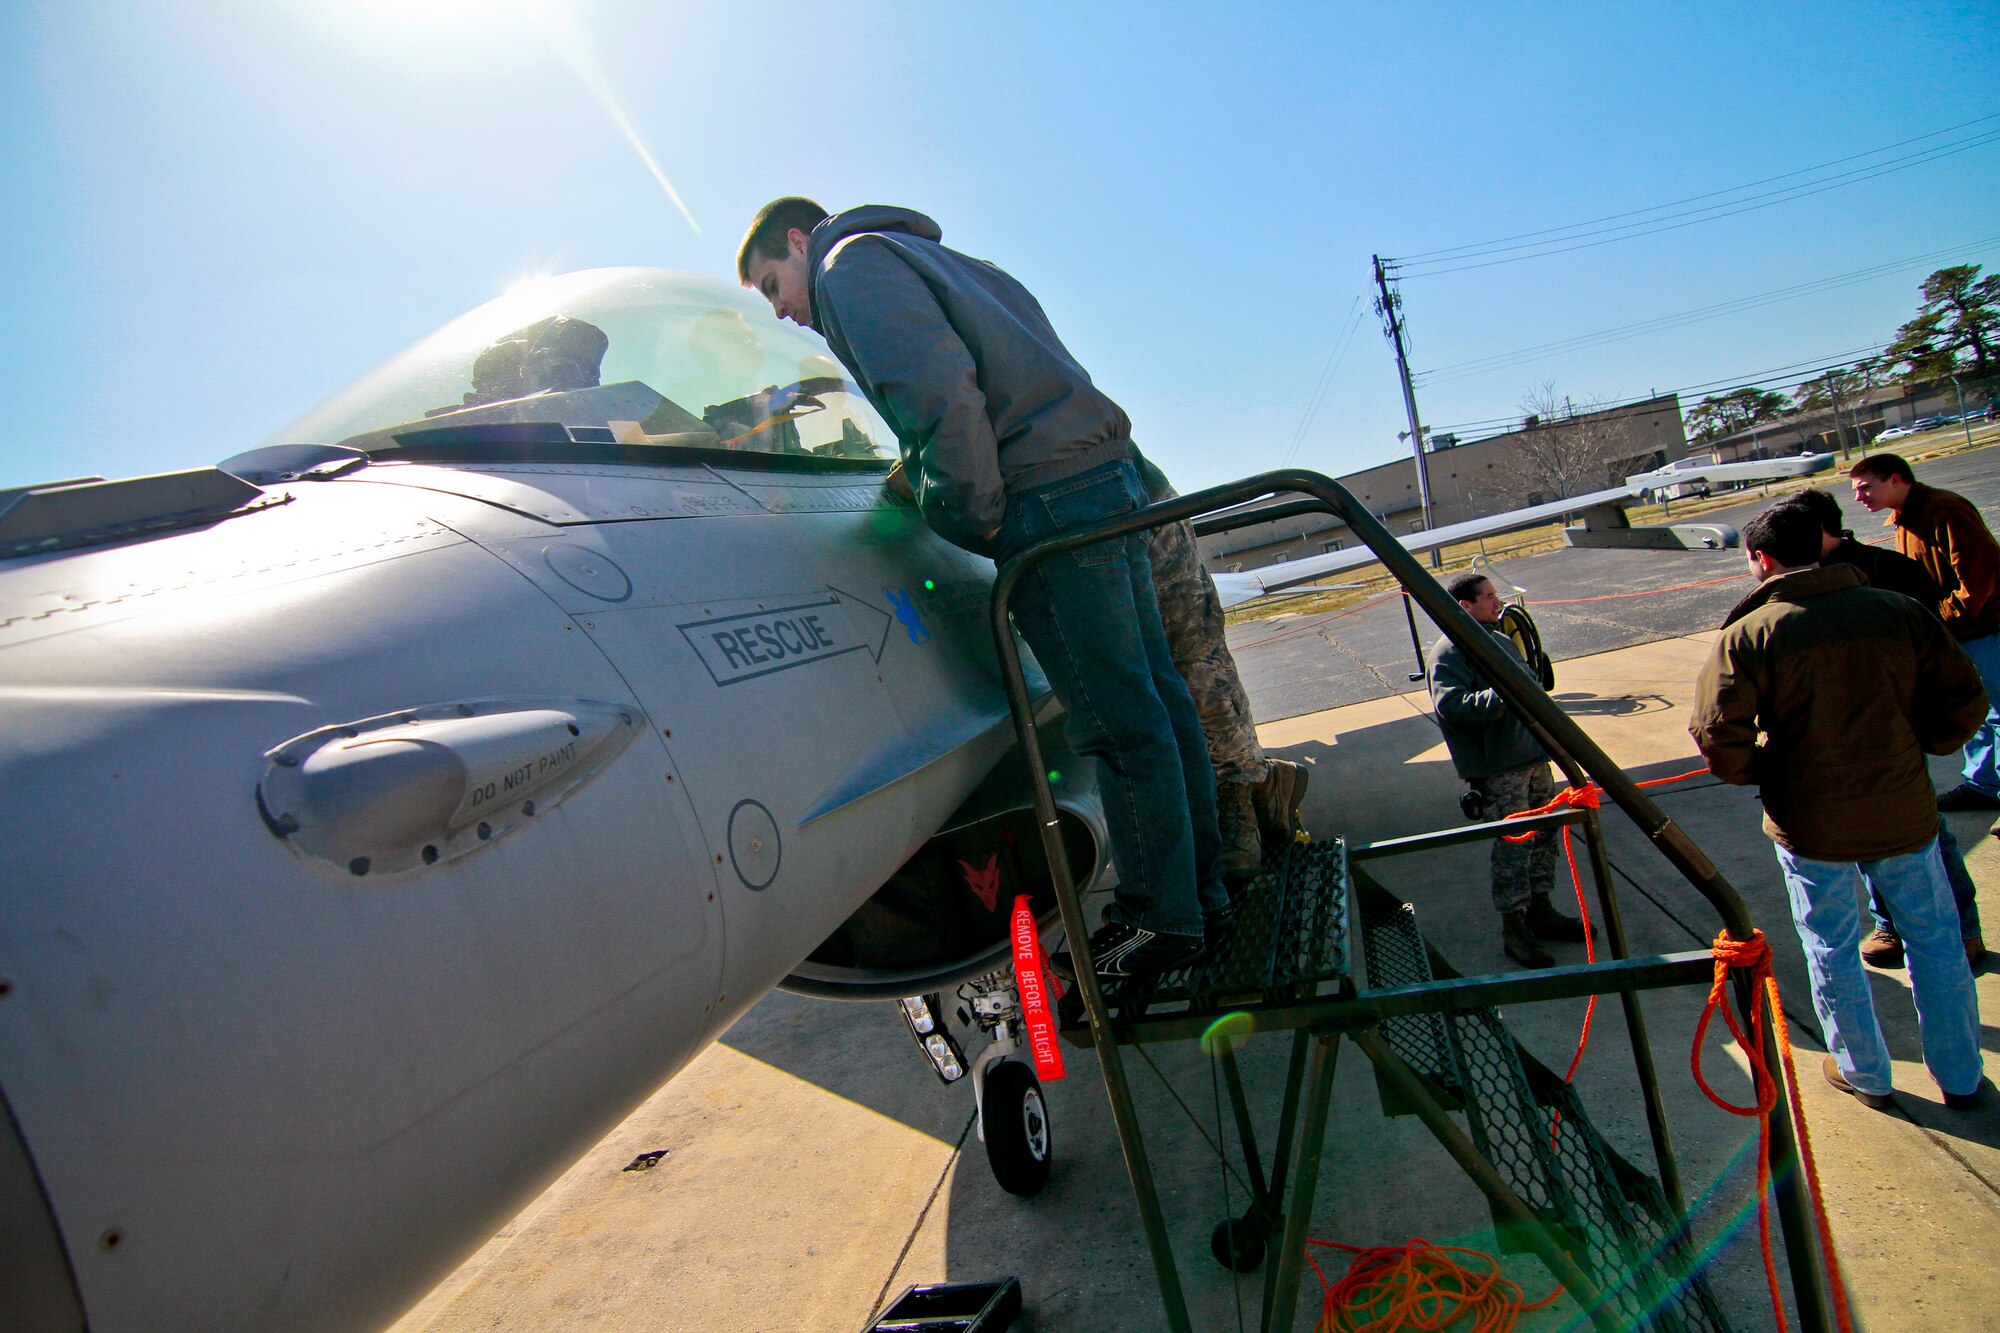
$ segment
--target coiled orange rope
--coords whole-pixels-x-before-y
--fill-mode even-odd
[[[1497,1260],[1482,1251],[1452,1246],[1437,1246],[1419,1237],[1402,1246],[1366,1248],[1314,1239],[1307,1244],[1345,1251],[1353,1254],[1347,1273],[1337,1282],[1330,1282],[1309,1248],[1306,1255],[1326,1292],[1315,1333],[1389,1333],[1390,1329],[1437,1333],[1472,1315],[1471,1333],[1508,1333],[1522,1312],[1543,1308],[1561,1295],[1561,1287],[1540,1301],[1525,1304],[1520,1286],[1499,1273]],[[1467,1256],[1484,1262],[1480,1269],[1468,1266],[1452,1256]]]
[[[1787,1025],[1770,963],[1770,950],[1761,930],[1754,930],[1750,941],[1738,941],[1721,932],[1713,942],[1714,974],[1706,1005],[1696,1027],[1690,1067],[1698,1087],[1719,1108],[1739,1116],[1756,1116],[1759,1121],[1758,1182],[1758,1216],[1760,1247],[1778,1328],[1785,1327],[1785,1314],[1772,1245],[1769,1212],[1770,1186],[1770,1115],[1776,1104],[1776,1085],[1763,1056],[1763,1025],[1766,1013],[1770,1016],[1781,1058],[1800,1159],[1804,1168],[1816,1231],[1827,1274],[1836,1323],[1841,1333],[1852,1333],[1852,1318],[1821,1193],[1820,1183],[1800,1096]],[[1717,1094],[1706,1081],[1701,1068],[1701,1049],[1710,1020],[1718,1010],[1750,1065],[1757,1100],[1749,1107],[1735,1105]],[[1731,969],[1739,967],[1752,972],[1751,1036],[1745,1037],[1725,992]]]

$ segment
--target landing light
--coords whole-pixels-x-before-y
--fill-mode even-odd
[[[900,1002],[907,1020],[915,1031],[921,1035],[929,1034],[935,1031],[936,1027],[935,1019],[924,997],[904,997]]]

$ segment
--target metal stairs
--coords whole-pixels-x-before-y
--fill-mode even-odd
[[[1462,1113],[1476,1147],[1545,1225],[1570,1241],[1573,1258],[1601,1290],[1625,1327],[1669,1333],[1725,1333],[1729,1324],[1696,1266],[1659,1183],[1618,1154],[1589,1121],[1577,1092],[1514,1040],[1494,1007],[1451,1013],[1421,1013],[1385,1019],[1379,1026],[1384,1042],[1426,1082],[1439,1104]],[[1365,880],[1359,887],[1360,934],[1370,990],[1456,978],[1459,974],[1431,949],[1417,928],[1415,909]],[[1393,1085],[1377,1077],[1385,1114],[1415,1113]],[[1495,1211],[1502,1248],[1513,1253],[1529,1248],[1517,1228]]]

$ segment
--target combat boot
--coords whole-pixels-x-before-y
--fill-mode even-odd
[[[1299,831],[1299,812],[1306,794],[1310,771],[1306,766],[1282,759],[1269,759],[1266,779],[1248,788],[1266,849],[1274,852],[1293,842]]]
[[[1510,958],[1527,968],[1539,969],[1553,967],[1556,960],[1538,940],[1530,927],[1528,910],[1524,909],[1504,914],[1503,948]]]
[[[1526,912],[1528,926],[1539,940],[1581,942],[1585,937],[1585,924],[1578,918],[1569,916],[1556,909],[1547,896],[1535,895]],[[1593,925],[1589,932],[1594,938],[1596,931]]]
[[[1218,826],[1222,841],[1221,870],[1224,881],[1233,886],[1245,885],[1254,878],[1261,865],[1264,848],[1257,814],[1253,804],[1253,785],[1233,782],[1219,785],[1217,789]]]

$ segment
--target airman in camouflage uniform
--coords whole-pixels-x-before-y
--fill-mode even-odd
[[[1492,900],[1503,918],[1514,912],[1528,912],[1536,896],[1546,900],[1553,890],[1557,831],[1546,828],[1527,841],[1515,843],[1502,838],[1494,840],[1491,857]],[[1470,780],[1471,787],[1480,792],[1485,804],[1485,818],[1491,820],[1547,805],[1556,794],[1549,763],[1539,762]]]
[[[1153,529],[1148,540],[1155,590],[1174,665],[1185,680],[1199,712],[1216,781],[1225,878],[1239,882],[1253,877],[1267,847],[1274,850],[1296,837],[1297,813],[1306,789],[1307,770],[1289,761],[1267,757],[1257,739],[1250,705],[1226,639],[1223,609],[1213,582],[1200,558],[1192,523],[1182,522]],[[1152,501],[1159,502],[1178,494],[1154,465],[1141,457],[1140,470]]]
[[[1431,653],[1430,687],[1435,713],[1455,769],[1481,797],[1481,817],[1493,821],[1547,804],[1555,794],[1548,756],[1499,691],[1448,636],[1438,639]],[[1556,829],[1541,829],[1523,843],[1494,839],[1491,857],[1492,898],[1503,922],[1502,944],[1507,955],[1528,968],[1546,968],[1556,963],[1543,941],[1584,941],[1586,924],[1557,910],[1552,902]],[[1490,578],[1469,572],[1451,579],[1447,590],[1473,620],[1485,627],[1501,650],[1520,659],[1520,648],[1497,628],[1503,608]]]

